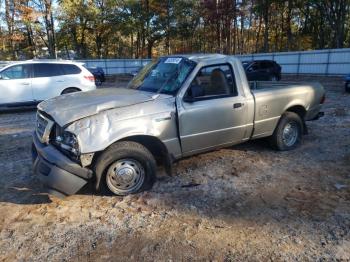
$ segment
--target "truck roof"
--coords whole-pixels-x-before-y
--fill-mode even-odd
[[[226,58],[228,57],[227,55],[219,54],[216,53],[212,54],[199,53],[197,54],[180,54],[165,56],[166,57],[183,57],[192,60],[196,62],[206,61],[215,60],[222,58]]]

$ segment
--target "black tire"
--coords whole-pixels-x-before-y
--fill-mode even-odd
[[[63,90],[61,94],[61,95],[66,94],[77,92],[82,91],[80,89],[76,88],[67,88]]]
[[[97,86],[101,86],[103,81],[102,80],[100,77],[96,77],[95,80],[96,87]]]
[[[345,84],[345,92],[349,92],[350,94],[350,83],[348,82],[346,83]]]
[[[279,79],[277,75],[272,75],[269,77],[269,81],[271,81],[275,82],[279,81]]]
[[[121,196],[138,193],[152,188],[156,175],[156,162],[153,156],[149,150],[139,143],[127,141],[121,141],[112,145],[100,155],[95,163],[95,173],[97,178],[101,177],[99,190],[103,193],[109,195],[113,194]],[[124,181],[123,175],[128,179],[133,181]],[[133,186],[128,187],[127,183],[129,183]],[[122,174],[118,174],[118,172],[125,172]],[[120,169],[117,168],[119,164]]]
[[[296,113],[292,112],[285,112],[281,117],[275,130],[273,134],[270,138],[270,143],[273,148],[280,151],[284,151],[291,150],[295,148],[300,144],[302,140],[303,128],[303,123],[300,117]],[[290,140],[286,139],[290,137]],[[289,130],[293,130],[289,132]]]

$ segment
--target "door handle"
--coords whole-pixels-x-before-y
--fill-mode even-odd
[[[58,80],[55,82],[64,82],[64,80]]]
[[[31,83],[27,82],[23,82],[20,84],[25,85],[29,85]]]
[[[235,103],[233,106],[234,109],[240,108],[240,107],[244,106],[244,103]]]

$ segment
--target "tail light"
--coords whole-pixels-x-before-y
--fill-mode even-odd
[[[324,104],[325,100],[326,99],[325,94],[324,94],[321,99],[320,104]]]
[[[96,81],[95,80],[95,77],[92,75],[88,75],[84,76],[84,78],[92,82]]]

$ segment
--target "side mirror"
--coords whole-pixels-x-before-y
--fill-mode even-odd
[[[205,96],[203,87],[199,85],[191,85],[187,91],[187,93],[185,97],[183,99],[184,102],[192,103],[196,101],[197,101],[198,96],[199,97]]]

